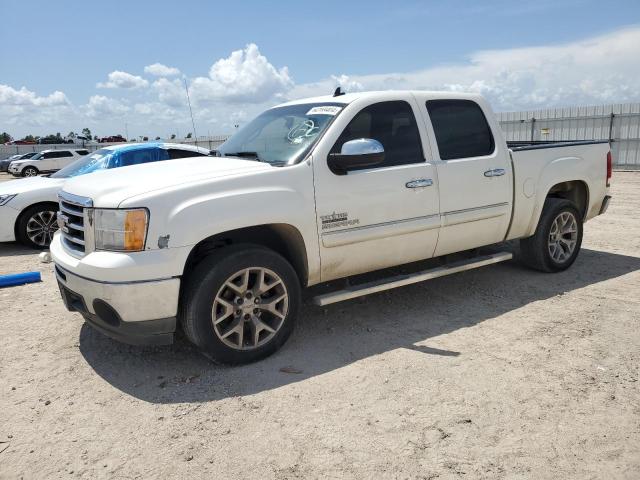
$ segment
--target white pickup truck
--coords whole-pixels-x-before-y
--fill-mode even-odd
[[[508,147],[488,103],[480,95],[427,92],[378,92],[343,94],[338,91],[332,96],[298,100],[269,109],[254,119],[219,148],[217,158],[210,162],[189,158],[155,164],[97,173],[68,181],[60,195],[59,232],[50,246],[62,295],[68,310],[80,312],[88,323],[111,337],[133,344],[162,344],[172,342],[177,327],[209,357],[224,363],[244,363],[262,358],[278,349],[292,332],[298,313],[302,289],[319,283],[520,238],[523,261],[532,267],[549,273],[564,270],[574,262],[581,246],[583,222],[605,212],[610,198],[611,155],[608,142],[584,142]],[[314,297],[319,306],[509,259],[511,252],[472,256],[413,274],[378,279]]]

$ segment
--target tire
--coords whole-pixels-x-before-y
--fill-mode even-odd
[[[245,364],[265,358],[275,352],[283,345],[294,329],[301,301],[301,287],[296,272],[286,260],[274,251],[259,246],[247,245],[220,248],[200,262],[185,281],[181,300],[179,317],[186,337],[213,361],[226,364]],[[261,275],[264,280],[259,289],[259,279]],[[248,288],[243,290],[245,284]]]
[[[556,198],[548,198],[545,202],[537,228],[533,236],[520,240],[522,261],[528,266],[537,270],[550,273],[564,271],[573,264],[579,253],[581,246],[583,234],[583,223],[581,215],[575,205],[568,200]]]
[[[49,247],[54,233],[58,230],[57,219],[57,205],[53,204],[39,204],[28,208],[23,211],[16,222],[16,236],[18,241],[24,245],[36,249],[44,249]]]
[[[24,168],[22,171],[22,177],[30,177],[37,176],[39,172],[38,169],[32,166],[31,166]]]

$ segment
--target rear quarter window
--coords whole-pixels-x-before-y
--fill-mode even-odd
[[[169,159],[174,159],[194,157],[205,156],[205,155],[199,152],[195,151],[186,150],[178,149],[168,149]]]
[[[441,160],[448,160],[491,155],[495,149],[495,142],[491,130],[482,110],[478,104],[470,100],[431,100],[426,102],[427,108],[434,131]]]

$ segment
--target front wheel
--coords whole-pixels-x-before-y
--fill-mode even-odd
[[[525,264],[535,269],[546,272],[557,272],[565,270],[570,267],[577,258],[581,245],[583,234],[583,222],[578,210],[573,203],[567,200],[555,198],[548,198],[545,203],[536,231],[533,236],[520,241],[522,258]]]
[[[57,209],[55,204],[41,204],[26,209],[20,216],[16,224],[16,229],[17,239],[23,244],[35,249],[41,249],[48,248],[52,240],[54,233],[58,230],[57,217]]]
[[[200,262],[186,280],[181,301],[180,319],[186,336],[210,358],[217,362],[229,364],[243,364],[259,360],[273,353],[283,345],[293,330],[300,304],[300,284],[294,269],[283,257],[271,250],[256,246],[237,246],[222,248]]]
[[[38,170],[34,167],[25,167],[27,168],[23,169],[22,174],[23,177],[30,177],[37,176],[38,174]]]

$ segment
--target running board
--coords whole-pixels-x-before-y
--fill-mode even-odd
[[[497,263],[512,259],[513,254],[509,252],[500,252],[495,254],[479,256],[472,259],[455,262],[439,267],[422,271],[417,273],[397,276],[352,286],[345,289],[330,293],[316,296],[312,299],[316,305],[323,306],[338,302],[347,300],[366,295],[416,283]]]

